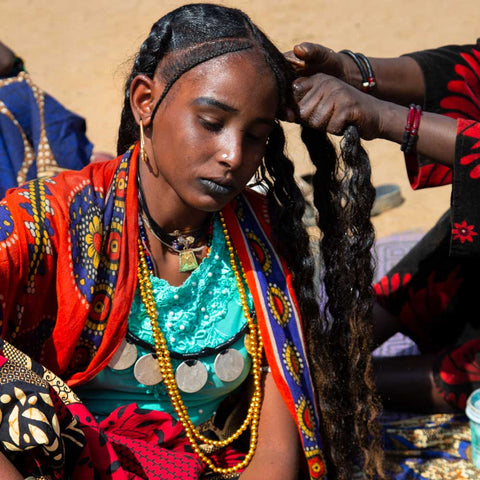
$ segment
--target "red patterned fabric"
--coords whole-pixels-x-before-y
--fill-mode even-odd
[[[141,410],[134,403],[116,410],[98,425],[86,409],[78,405],[71,412],[79,418],[81,427],[85,435],[86,447],[78,459],[73,474],[73,480],[95,480],[99,474],[104,478],[110,480],[139,479],[157,480],[190,479],[199,479],[204,470],[204,465],[192,451],[189,443],[184,434],[182,425],[164,412]]]
[[[450,348],[439,357],[434,368],[434,378],[436,386],[444,398],[450,403],[458,406],[461,410],[465,409],[468,396],[471,391],[480,387],[480,339],[474,339],[455,348]]]
[[[137,241],[137,220],[136,181],[128,182],[128,162],[120,156],[117,160],[93,164],[80,171],[63,172],[53,179],[46,178],[33,181],[18,189],[10,190],[0,205],[0,263],[1,267],[0,286],[2,301],[0,312],[1,335],[31,357],[37,360],[73,385],[91,378],[105,366],[126,332],[126,323],[136,284],[136,276],[130,273],[136,269],[137,250],[126,246]],[[133,155],[131,168],[136,169],[136,155]],[[105,241],[98,241],[103,232]],[[124,213],[127,204],[129,215]]]
[[[475,45],[449,46],[409,54],[418,62],[423,72],[426,86],[425,103],[424,107],[426,111],[438,113],[457,119],[457,133],[455,161],[453,170],[422,156],[410,155],[405,156],[407,172],[413,189],[453,184],[452,203],[451,255],[480,257],[480,203],[477,183],[480,179],[480,39]]]
[[[479,387],[480,367],[476,357],[480,354],[480,340],[462,343],[466,331],[478,330],[480,326],[479,316],[471,313],[478,311],[478,274],[480,268],[480,40],[476,45],[450,46],[410,54],[418,63],[423,71],[426,87],[425,110],[446,115],[457,119],[457,136],[453,171],[424,157],[412,155],[406,157],[407,170],[413,189],[452,183],[451,208],[412,250],[375,285],[378,301],[399,320],[405,333],[416,341],[421,352],[439,352],[434,376],[439,393],[451,404],[463,410],[468,393]]]

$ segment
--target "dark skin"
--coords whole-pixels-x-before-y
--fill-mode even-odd
[[[292,65],[302,76],[295,81],[293,86],[302,121],[315,128],[324,127],[329,133],[340,135],[348,124],[356,124],[363,139],[368,140],[380,138],[401,144],[408,110],[405,105],[413,103],[423,104],[424,92],[424,84],[421,69],[413,59],[406,57],[387,59],[369,58],[377,80],[377,85],[374,96],[361,92],[361,76],[353,60],[347,55],[337,53],[320,45],[309,43],[302,43],[286,54]],[[456,132],[456,120],[441,115],[424,112],[421,121],[421,134],[418,138],[417,151],[440,163],[453,166]],[[295,115],[291,111],[287,120],[295,120]]]
[[[277,114],[278,100],[277,87],[272,72],[258,51],[239,54],[229,54],[203,63],[183,75],[172,87],[152,120],[152,112],[165,86],[158,73],[153,79],[145,76],[137,76],[132,83],[130,93],[132,109],[138,124],[142,118],[145,129],[147,161],[139,163],[140,175],[147,205],[153,218],[165,231],[196,229],[202,226],[209,215],[220,210],[242,191],[259,166]],[[282,398],[270,373],[265,373],[264,377],[263,399],[260,411],[257,446],[252,460],[241,476],[242,480],[278,480],[294,480],[298,478],[300,451],[300,441],[296,425]],[[182,285],[189,274],[178,271],[178,256],[167,248],[147,230],[148,239],[157,275],[173,285]],[[0,480],[23,478],[0,451]],[[197,255],[200,262],[207,253],[207,247]]]
[[[272,78],[268,85],[268,103],[265,89],[254,88],[254,82],[260,79],[245,75],[245,81],[255,94],[253,99],[247,88],[236,88],[241,94],[233,95],[228,87],[237,77],[232,73],[239,55],[211,60],[202,64],[181,76],[164,99],[151,124],[151,113],[165,86],[157,74],[153,80],[141,75],[134,80],[131,89],[132,108],[145,127],[147,162],[140,162],[140,175],[149,211],[157,223],[167,232],[201,228],[210,214],[221,209],[241,191],[257,169],[265,150],[265,146],[274,121],[276,110],[275,86]],[[156,239],[152,234],[148,233],[153,256],[158,274],[172,285],[181,285],[190,274],[178,272],[178,257]],[[247,67],[250,74],[254,73],[250,62]],[[261,65],[258,72],[265,73],[265,66]],[[206,250],[198,255],[200,260],[206,254]],[[208,75],[215,66],[216,75]]]
[[[12,70],[13,66],[14,58],[11,51],[7,47],[7,46],[0,41],[0,77],[8,74]]]
[[[151,114],[164,88],[164,83],[157,73],[153,80],[141,75],[133,80],[130,92],[132,110],[138,123],[141,118],[145,128],[147,161],[139,163],[140,175],[148,208],[155,221],[166,231],[192,229],[200,227],[211,213],[220,210],[240,192],[256,171],[265,152],[265,147],[277,113],[277,87],[272,73],[261,56],[254,52],[224,55],[203,63],[181,76],[168,93],[152,121]],[[300,444],[295,423],[278,391],[271,374],[267,373],[264,379],[263,400],[260,412],[257,447],[251,462],[241,475],[242,480],[263,478],[293,480],[298,477]],[[174,254],[147,231],[157,275],[173,285],[181,285],[190,274],[178,272],[178,255]],[[200,262],[207,252],[207,248],[197,256]]]
[[[422,72],[417,63],[409,57],[387,58],[369,58],[378,83],[372,96],[361,91],[361,74],[354,61],[348,55],[337,53],[321,45],[306,42],[297,45],[285,55],[299,75],[293,85],[298,112],[289,111],[286,120],[300,122],[314,128],[322,128],[333,135],[340,135],[350,123],[356,125],[363,139],[368,140],[380,138],[402,144],[409,103],[423,104],[425,88]],[[438,393],[433,381],[432,371],[434,354],[408,357],[374,358],[377,389],[386,408],[419,412],[450,412],[455,411]],[[418,152],[444,165],[453,166],[456,136],[456,120],[441,115],[424,112],[421,119],[420,132],[416,146]],[[374,328],[375,346],[379,345],[400,330],[400,324],[396,318],[376,303],[374,310]]]

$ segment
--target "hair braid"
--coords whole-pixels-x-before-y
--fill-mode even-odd
[[[264,177],[268,187],[268,198],[271,210],[275,216],[273,226],[275,238],[282,238],[282,242],[278,244],[278,248],[290,267],[296,266],[291,270],[300,272],[294,281],[298,281],[300,287],[313,281],[314,271],[314,261],[309,248],[309,238],[302,220],[305,210],[305,200],[300,189],[294,179],[294,166],[290,159],[284,154],[285,137],[282,127],[277,122],[270,136],[265,156],[265,167],[268,177]],[[303,251],[300,256],[297,251],[292,251],[292,244],[298,245],[298,249]],[[318,311],[318,305],[316,301],[309,305]],[[304,264],[296,265],[299,260]]]
[[[375,190],[370,181],[370,165],[368,157],[360,142],[358,130],[354,127],[348,127],[345,132],[341,147],[343,161],[349,173],[348,194],[350,205],[350,214],[348,215],[351,245],[351,256],[357,260],[352,265],[352,273],[355,281],[351,287],[353,303],[350,321],[350,330],[358,334],[352,336],[355,340],[350,343],[349,356],[351,360],[351,378],[363,377],[364,383],[357,382],[352,384],[354,388],[352,401],[355,407],[355,427],[360,445],[368,445],[369,440],[376,448],[380,448],[378,425],[375,421],[380,409],[378,398],[374,394],[375,389],[373,378],[371,357],[372,309],[374,298],[373,285],[374,262],[371,254],[374,243],[374,231],[370,218],[370,213],[375,197]],[[364,472],[373,475],[377,470],[382,471],[378,459],[371,455],[368,449],[363,448],[364,458]],[[359,332],[369,332],[369,335],[360,335]]]
[[[360,144],[358,133],[355,127],[348,127],[341,145],[341,158],[337,160],[337,153],[325,136],[312,129],[303,128],[302,137],[317,169],[313,179],[314,187],[314,203],[319,213],[319,226],[323,235],[321,247],[324,259],[326,299],[324,314],[328,321],[328,328],[320,340],[328,345],[327,355],[321,359],[320,371],[316,371],[320,380],[319,401],[325,421],[326,439],[335,446],[329,450],[331,467],[334,478],[349,479],[355,462],[361,463],[367,478],[373,478],[377,474],[383,477],[381,448],[376,418],[379,410],[378,401],[375,395],[370,358],[370,336],[365,334],[371,331],[371,312],[373,301],[372,287],[373,267],[371,252],[374,237],[370,214],[375,192],[370,180],[370,169],[368,157]],[[326,369],[329,373],[327,379],[321,371]],[[349,361],[344,361],[347,352]]]

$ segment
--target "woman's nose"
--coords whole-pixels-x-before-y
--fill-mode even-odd
[[[235,142],[234,144],[230,144],[229,147],[224,149],[220,156],[221,162],[222,163],[227,166],[231,169],[234,169],[240,165],[242,161],[242,148],[240,142]]]

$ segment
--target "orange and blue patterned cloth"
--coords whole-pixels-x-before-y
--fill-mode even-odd
[[[65,381],[69,388],[90,379],[106,366],[126,333],[128,315],[136,287],[138,222],[137,185],[135,179],[139,146],[114,160],[90,164],[81,171],[63,172],[52,178],[37,179],[10,191],[0,203],[0,264],[2,271],[0,278],[0,327],[2,337],[32,359]],[[277,385],[298,426],[310,479],[325,478],[326,473],[321,448],[318,413],[305,353],[301,324],[291,283],[291,275],[274,250],[269,238],[269,219],[265,197],[253,192],[245,192],[223,210],[231,238],[243,266],[264,340],[267,358]],[[115,457],[111,468],[120,460]],[[89,448],[88,440],[82,451]]]

